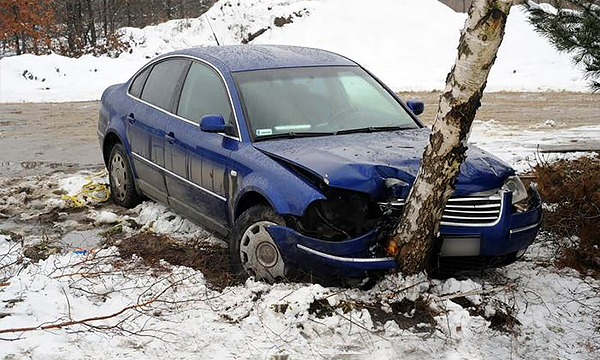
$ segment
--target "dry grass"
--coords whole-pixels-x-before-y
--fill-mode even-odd
[[[573,160],[562,160],[551,163],[541,161],[533,168],[534,180],[543,199],[550,206],[544,212],[543,229],[556,234],[561,238],[576,236],[580,239],[569,244],[559,241],[560,251],[558,265],[570,267],[578,270],[583,273],[590,271],[596,275],[600,275],[600,154],[595,157],[586,157]]]

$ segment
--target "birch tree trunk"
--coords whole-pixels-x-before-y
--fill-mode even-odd
[[[425,150],[418,174],[408,196],[402,217],[394,234],[388,242],[388,253],[397,256],[400,269],[404,274],[411,274],[423,270],[431,252],[433,243],[437,235],[444,208],[453,191],[460,165],[464,160],[467,147],[466,141],[486,84],[489,72],[494,62],[503,37],[507,17],[513,0],[474,0],[469,11],[468,16],[461,34],[456,61],[446,80],[446,87],[441,97],[428,145]]]

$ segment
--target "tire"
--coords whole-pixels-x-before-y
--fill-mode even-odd
[[[122,144],[115,144],[110,151],[109,160],[107,165],[109,174],[110,188],[110,195],[113,202],[118,205],[128,208],[132,208],[142,201],[136,190],[131,165]]]
[[[229,240],[230,264],[233,273],[241,279],[253,276],[257,279],[272,283],[284,280],[286,276],[286,266],[276,244],[267,231],[265,227],[269,225],[285,225],[283,218],[267,205],[256,205],[242,213],[235,222]]]

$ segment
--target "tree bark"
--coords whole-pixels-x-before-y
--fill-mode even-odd
[[[14,37],[15,45],[16,55],[20,55],[22,54],[21,49],[20,38],[18,34],[16,33],[15,32]]]
[[[87,9],[88,17],[88,31],[90,34],[90,45],[95,46],[97,41],[97,37],[95,25],[95,16],[92,5],[91,0],[86,0]]]
[[[108,21],[107,10],[108,12],[107,5],[107,0],[103,0],[102,3],[102,21],[103,25],[102,26],[105,39],[106,38],[108,37]]]
[[[423,270],[426,266],[437,235],[444,208],[453,191],[460,166],[464,160],[467,147],[467,138],[484,90],[490,70],[494,62],[503,37],[507,17],[513,0],[474,0],[469,10],[469,16],[461,33],[456,61],[446,80],[446,88],[440,99],[439,106],[428,144],[425,150],[419,171],[408,196],[404,210],[395,233],[388,242],[388,253],[397,256],[400,270],[406,274],[412,274]]]

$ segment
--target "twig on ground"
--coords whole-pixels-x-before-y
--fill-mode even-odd
[[[500,286],[494,287],[490,289],[475,289],[468,291],[460,293],[450,294],[442,296],[437,297],[433,297],[429,300],[436,301],[441,301],[450,300],[456,298],[468,296],[473,295],[485,295],[494,293],[499,292],[505,290],[509,290],[511,287],[511,285],[506,285],[504,286]]]

